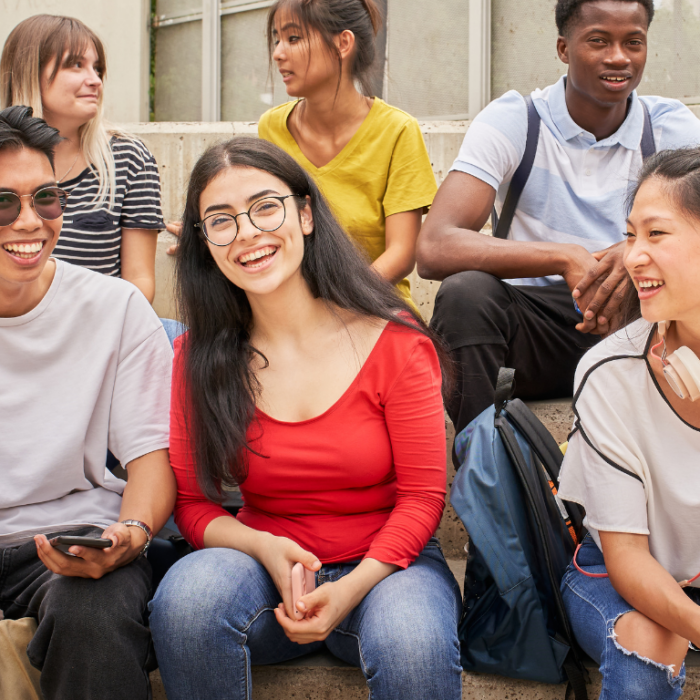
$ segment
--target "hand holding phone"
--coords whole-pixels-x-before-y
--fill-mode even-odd
[[[306,615],[298,609],[297,604],[300,598],[316,589],[315,573],[305,568],[301,563],[297,562],[292,569],[292,599],[294,610],[295,620],[302,620]]]
[[[58,536],[49,540],[49,543],[55,548],[71,556],[76,556],[69,552],[69,548],[73,546],[80,546],[101,549],[105,549],[110,547],[114,544],[111,539],[91,537],[75,536]]]

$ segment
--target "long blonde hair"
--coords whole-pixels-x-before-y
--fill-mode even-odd
[[[33,16],[19,23],[7,38],[0,61],[0,107],[3,109],[12,105],[32,106],[34,117],[42,117],[41,82],[42,71],[53,61],[54,65],[48,82],[53,82],[60,68],[68,66],[83,56],[90,44],[94,45],[98,58],[98,65],[103,81],[106,73],[106,58],[103,44],[95,33],[78,19],[67,17],[43,14]],[[111,136],[121,132],[107,126],[103,116],[103,92],[98,99],[97,114],[79,129],[81,151],[89,166],[96,174],[99,184],[95,204],[98,209],[108,198],[110,206],[114,204],[116,189],[116,178],[114,157],[110,145]]]

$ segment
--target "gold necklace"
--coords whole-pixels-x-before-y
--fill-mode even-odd
[[[79,148],[75,159],[70,167],[63,176],[63,177],[57,180],[57,184],[60,184],[73,169],[75,166],[80,155],[80,150]]]

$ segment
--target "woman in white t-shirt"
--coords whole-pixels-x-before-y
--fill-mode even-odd
[[[584,651],[600,664],[603,681],[601,700],[680,698],[685,678],[685,659],[690,643],[700,646],[700,570],[700,400],[700,343],[700,148],[661,152],[645,165],[637,185],[627,227],[626,267],[634,283],[632,291],[643,316],[586,353],[577,370],[574,403],[576,422],[562,470],[559,495],[585,506],[589,532],[562,581],[564,600],[577,639]],[[674,368],[679,372],[685,399],[678,396],[666,372]],[[685,365],[679,368],[677,360],[682,357]]]

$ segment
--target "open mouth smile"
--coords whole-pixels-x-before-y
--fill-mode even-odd
[[[3,244],[3,248],[11,257],[26,261],[33,261],[41,256],[41,253],[45,244],[45,241],[35,241],[30,243],[9,243]]]
[[[624,88],[631,80],[631,76],[627,75],[628,76],[603,75],[605,76],[600,76],[600,78],[606,86],[606,87],[610,89],[617,90]]]
[[[660,292],[665,285],[664,280],[652,279],[645,279],[643,280],[637,280],[638,286],[638,296],[640,300],[645,300],[654,296]]]
[[[237,260],[238,263],[247,269],[252,270],[256,270],[265,267],[271,263],[278,250],[279,246],[265,246],[265,247],[240,255]]]

